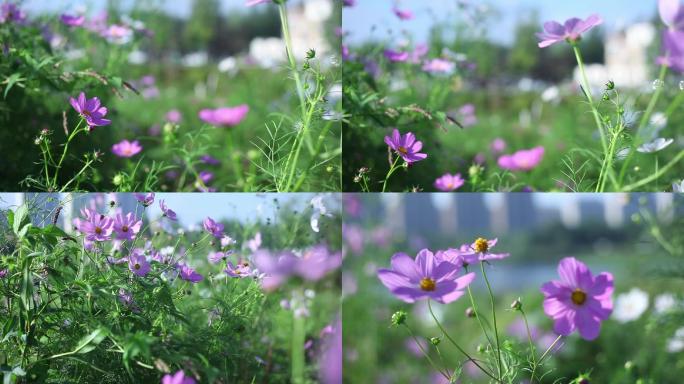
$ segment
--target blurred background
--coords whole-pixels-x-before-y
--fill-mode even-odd
[[[681,262],[684,250],[684,239],[679,229],[684,221],[684,197],[672,194],[428,194],[345,194],[343,291],[345,356],[345,383],[446,383],[431,368],[404,328],[390,326],[390,316],[399,309],[408,312],[408,323],[422,344],[429,347],[429,338],[442,336],[430,317],[425,301],[407,305],[393,296],[376,276],[378,268],[388,268],[393,253],[404,252],[413,257],[424,247],[434,251],[472,243],[478,237],[499,238],[494,252],[510,252],[511,256],[488,265],[488,273],[496,299],[497,316],[504,339],[517,345],[528,342],[522,319],[508,306],[519,297],[530,320],[534,342],[542,353],[555,338],[551,322],[542,311],[540,287],[544,282],[558,279],[557,264],[564,257],[573,256],[586,263],[594,273],[611,272],[615,277],[614,313],[604,324],[599,339],[592,342],[582,340],[576,335],[565,338],[560,349],[546,367],[549,373],[541,383],[569,382],[583,373],[591,372],[591,382],[612,383],[633,383],[640,378],[646,383],[675,383],[684,371],[678,329],[684,327],[684,266]],[[478,359],[477,348],[485,341],[475,320],[464,315],[470,304],[467,295],[448,305],[433,305],[436,315],[461,345]],[[479,268],[475,282],[471,285],[476,301],[490,320],[489,301]],[[463,361],[462,356],[446,342],[439,345],[449,366],[455,370]],[[486,383],[485,377],[466,363],[462,383]]]

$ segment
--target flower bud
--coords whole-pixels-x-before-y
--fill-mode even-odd
[[[124,180],[123,176],[120,174],[118,174],[114,176],[113,181],[112,181],[114,185],[118,186],[122,184]]]
[[[471,318],[476,317],[476,315],[475,311],[472,307],[468,307],[465,311],[465,313],[466,317]]]
[[[609,90],[614,90],[615,86],[615,85],[614,81],[611,80],[607,82],[605,86],[606,86],[606,90],[611,91]]]
[[[521,298],[519,298],[515,300],[510,304],[511,309],[516,310],[521,310],[522,308]]]
[[[405,324],[407,317],[407,313],[404,311],[397,311],[392,315],[391,320],[392,325],[396,326]]]
[[[627,361],[624,365],[625,370],[629,371],[628,372],[633,370],[635,366],[635,364],[631,361]]]
[[[438,346],[440,344],[441,340],[439,337],[431,337],[430,339],[430,343],[434,346]]]

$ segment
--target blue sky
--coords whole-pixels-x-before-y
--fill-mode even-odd
[[[542,21],[551,20],[565,20],[572,17],[585,18],[593,13],[598,13],[603,16],[607,28],[616,29],[637,21],[651,20],[656,11],[656,0],[574,0],[570,1],[558,0],[468,0],[470,4],[487,5],[497,9],[500,17],[493,23],[489,33],[490,37],[499,42],[509,43],[517,20],[523,18],[533,10],[537,10]],[[413,11],[416,17],[412,20],[401,21],[391,13],[394,0],[357,0],[357,6],[345,9],[343,19],[343,30],[351,32],[350,41],[354,43],[365,40],[372,35],[376,37],[387,37],[387,29],[408,31],[418,41],[425,41],[437,14],[439,20],[455,19],[458,11],[455,0],[400,0],[400,8]],[[370,32],[374,25],[378,27],[375,32]]]

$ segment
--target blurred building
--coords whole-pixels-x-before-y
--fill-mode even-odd
[[[651,82],[651,71],[654,61],[649,52],[649,48],[655,40],[656,34],[656,28],[650,23],[636,23],[623,30],[607,34],[605,42],[605,53],[604,64],[593,64],[586,66],[587,78],[592,89],[602,89],[608,80],[613,80],[618,88],[639,88]],[[574,69],[574,81],[581,84],[581,75],[578,67]]]

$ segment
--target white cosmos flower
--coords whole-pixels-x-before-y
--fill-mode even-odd
[[[637,148],[637,151],[643,153],[653,153],[662,150],[674,142],[674,139],[656,138],[656,139],[648,143],[643,144]]]
[[[661,314],[667,312],[673,308],[674,308],[677,303],[677,301],[674,295],[670,293],[664,293],[655,297],[654,302],[654,308],[656,313]]]
[[[683,327],[676,330],[672,338],[668,340],[666,348],[668,352],[673,353],[679,352],[684,350],[684,327]]]
[[[673,192],[684,193],[684,180],[682,180],[678,183],[677,182],[673,183]]]
[[[624,323],[636,320],[645,312],[649,305],[649,297],[647,293],[638,288],[632,288],[629,292],[619,295],[616,300],[613,314],[613,318],[619,322]]]
[[[332,217],[332,214],[328,212],[327,207],[323,204],[323,195],[318,195],[313,198],[310,202],[313,208],[313,212],[310,219],[310,223],[311,227],[314,232],[319,232],[319,221],[321,216]]]

